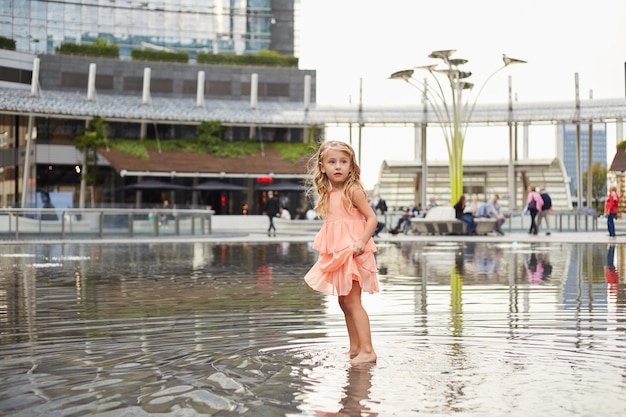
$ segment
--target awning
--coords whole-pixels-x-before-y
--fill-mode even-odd
[[[249,188],[241,186],[222,182],[213,180],[210,180],[197,185],[190,188],[194,191],[239,191],[246,190]]]
[[[172,183],[170,182],[160,181],[152,179],[148,179],[132,184],[121,187],[122,190],[131,191],[136,191],[159,190],[165,191],[186,190],[190,190],[190,187]]]

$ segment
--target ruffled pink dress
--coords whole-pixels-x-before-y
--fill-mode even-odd
[[[379,291],[376,262],[373,254],[377,251],[374,242],[371,238],[367,242],[365,252],[357,257],[353,256],[352,245],[361,237],[366,225],[366,221],[363,215],[358,210],[354,208],[347,212],[343,205],[341,192],[331,192],[327,216],[321,229],[316,236],[312,247],[319,252],[318,260],[304,278],[310,287],[325,294],[342,296],[348,294],[352,287],[353,281],[358,281],[363,291],[370,293],[375,293]]]

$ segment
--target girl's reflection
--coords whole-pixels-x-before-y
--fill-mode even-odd
[[[319,417],[342,417],[363,416],[376,417],[379,413],[371,412],[367,404],[370,399],[369,397],[371,386],[372,370],[376,364],[367,363],[351,366],[347,370],[347,383],[344,390],[344,396],[340,402],[342,408],[337,412],[330,412],[318,411],[315,415]]]

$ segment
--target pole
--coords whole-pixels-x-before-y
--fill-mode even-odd
[[[450,156],[451,175],[450,178],[451,200],[451,206],[455,204],[463,193],[463,170],[462,161],[463,139],[460,126],[461,120],[461,89],[458,71],[452,71],[452,67],[449,63],[450,81],[452,92],[452,97],[453,119],[451,137],[452,135],[452,152]]]
[[[428,172],[427,149],[427,126],[428,100],[427,92],[428,86],[427,79],[424,77],[424,89],[422,102],[423,108],[423,121],[421,125],[421,163],[422,167],[421,190],[421,203],[424,210],[426,208],[427,200]]]
[[[29,182],[31,170],[31,162],[32,142],[34,117],[31,113],[28,118],[28,128],[26,136],[26,145],[24,165],[23,174],[23,179],[21,201],[21,208],[26,208],[28,190],[29,188]]]
[[[580,108],[579,85],[579,74],[575,72],[575,83],[576,105],[575,126],[576,126],[577,168],[577,211],[580,212],[583,205],[583,192],[582,169],[582,157],[581,153],[582,149],[581,144],[581,129],[579,115],[580,117]],[[577,229],[580,218],[578,214],[576,217],[576,231]]]
[[[80,183],[79,200],[79,208],[83,209],[85,207],[86,191],[87,163],[87,153],[88,151],[86,147],[82,152],[82,167]],[[89,123],[87,120],[85,123],[85,129],[87,130]]]
[[[588,147],[587,170],[587,207],[591,207],[593,199],[593,174],[592,170],[593,162],[593,121],[590,119],[588,127]],[[591,89],[590,92],[590,99],[593,99],[593,94]]]
[[[593,154],[592,150],[593,146],[593,122],[591,121],[589,122],[588,141],[588,147],[587,170],[587,199],[587,207],[591,207],[593,199]]]
[[[508,173],[508,177],[509,211],[514,210],[516,207],[515,173],[514,168],[514,146],[513,123],[513,111],[512,88],[512,77],[508,76],[508,97],[509,101],[508,103],[509,119],[508,123],[509,135],[509,150]]]
[[[363,110],[362,93],[363,80],[364,79],[360,78],[359,83],[359,94],[358,117],[359,121],[358,128],[358,163],[361,167],[361,163],[362,135],[362,131],[363,125],[362,118],[363,120],[362,111]]]

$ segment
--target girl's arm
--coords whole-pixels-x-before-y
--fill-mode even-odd
[[[362,213],[366,220],[366,225],[362,234],[353,246],[353,251],[355,256],[359,256],[364,252],[367,243],[372,236],[376,228],[378,221],[376,215],[368,203],[365,193],[360,190],[354,190],[352,197],[352,201],[355,207]]]

